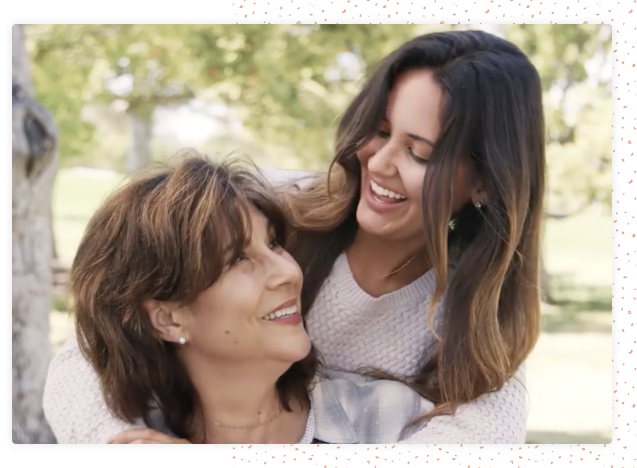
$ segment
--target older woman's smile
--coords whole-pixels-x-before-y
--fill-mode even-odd
[[[280,324],[301,324],[301,318],[298,305],[298,301],[296,298],[284,303],[272,312],[263,317],[264,320]]]

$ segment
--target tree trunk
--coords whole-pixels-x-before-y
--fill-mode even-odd
[[[12,268],[12,438],[14,443],[54,443],[55,439],[44,417],[42,406],[43,389],[51,354],[49,334],[49,316],[51,308],[52,284],[51,260],[52,256],[50,209],[53,183],[57,166],[57,133],[51,114],[36,102],[30,75],[29,60],[25,46],[23,25],[14,25],[12,29]]]
[[[128,154],[126,171],[130,173],[146,166],[151,160],[151,155],[150,144],[152,136],[152,113],[144,113],[133,109],[128,113],[130,121],[131,135],[131,141]]]
[[[56,242],[56,238],[53,226],[53,208],[51,205],[49,208],[50,229],[51,235],[52,255],[52,259],[55,261],[59,260],[58,252]]]

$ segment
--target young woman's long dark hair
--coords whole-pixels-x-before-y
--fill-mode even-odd
[[[360,195],[360,165],[355,153],[378,131],[385,113],[388,96],[398,76],[410,70],[431,69],[444,94],[444,107],[441,117],[441,131],[430,159],[423,186],[424,243],[427,256],[438,280],[429,316],[443,297],[444,317],[436,359],[421,363],[420,372],[407,381],[423,395],[440,404],[429,417],[453,411],[458,405],[500,388],[511,378],[534,346],[540,330],[539,257],[545,165],[541,84],[537,71],[524,54],[512,43],[485,32],[465,31],[429,34],[415,38],[402,46],[384,60],[344,113],[338,128],[335,157],[327,177],[306,190],[287,194],[295,230],[291,250],[305,271],[303,298],[304,313],[308,312],[336,259],[352,242],[357,228],[355,213]],[[459,163],[467,163],[474,181],[479,179],[488,197],[488,205],[479,209],[468,203],[457,213],[452,213],[453,180]]]
[[[146,415],[157,404],[170,430],[179,437],[190,438],[194,422],[200,410],[196,391],[177,355],[175,345],[162,340],[154,328],[142,305],[146,299],[189,304],[220,278],[226,264],[228,246],[233,250],[233,259],[238,258],[251,239],[248,208],[254,205],[272,223],[281,242],[285,240],[286,216],[284,208],[273,192],[254,172],[231,160],[218,164],[194,153],[187,153],[179,164],[142,174],[112,194],[91,218],[73,263],[70,284],[79,347],[96,371],[108,406],[115,415],[130,422]],[[292,401],[309,404],[309,387],[317,369],[317,359],[313,349],[306,358],[294,364],[278,379],[277,388],[282,408],[290,410]]]

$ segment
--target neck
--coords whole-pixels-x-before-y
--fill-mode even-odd
[[[424,274],[430,267],[425,260],[422,248],[422,244],[416,241],[388,241],[369,234],[359,228],[356,234],[354,241],[347,251],[348,262],[356,281],[363,290],[375,297],[395,291],[411,283]],[[373,251],[373,255],[368,254]]]
[[[303,436],[308,409],[303,410],[300,402],[292,402],[292,412],[284,411],[280,404],[276,383],[280,376],[289,369],[289,365],[278,363],[270,363],[256,362],[241,364],[234,361],[219,361],[213,362],[201,356],[195,356],[194,350],[182,359],[199,399],[201,416],[195,419],[193,442],[237,444],[246,443],[297,443]]]

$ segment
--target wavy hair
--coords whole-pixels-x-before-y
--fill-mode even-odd
[[[428,261],[435,271],[437,282],[429,314],[431,324],[434,309],[442,300],[443,316],[439,343],[434,359],[421,363],[419,373],[404,381],[439,405],[428,417],[451,412],[460,404],[502,387],[514,374],[534,346],[540,330],[539,258],[545,170],[545,136],[540,77],[535,68],[517,46],[505,40],[481,31],[430,33],[409,41],[385,58],[346,110],[338,126],[335,156],[327,174],[307,189],[287,194],[293,229],[291,250],[305,271],[302,307],[307,314],[336,259],[353,241],[357,228],[355,213],[360,195],[361,168],[355,153],[378,131],[385,114],[388,96],[397,78],[408,70],[431,69],[444,95],[440,134],[432,153],[423,183],[423,240]],[[488,205],[479,209],[468,203],[458,212],[452,212],[453,182],[459,164],[467,164],[474,180],[480,180],[488,198]]]
[[[226,248],[231,247],[235,259],[249,243],[251,237],[248,210],[251,205],[261,211],[274,227],[278,238],[283,242],[286,234],[286,213],[273,192],[255,173],[230,160],[218,164],[190,152],[178,165],[151,172],[144,172],[111,195],[90,220],[72,266],[70,288],[80,349],[96,370],[108,406],[115,415],[130,422],[146,416],[157,405],[170,430],[179,437],[191,438],[194,423],[200,409],[196,391],[177,355],[175,345],[162,340],[143,309],[142,303],[148,299],[188,304],[217,281],[227,263]],[[307,357],[295,363],[278,379],[277,388],[281,405],[289,412],[291,400],[309,404],[309,386],[317,371],[317,358],[313,348]]]

